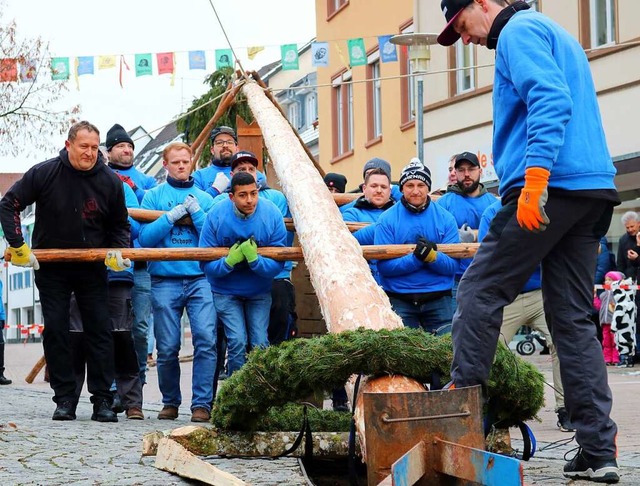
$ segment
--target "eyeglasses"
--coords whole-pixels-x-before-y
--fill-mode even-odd
[[[227,140],[223,141],[215,141],[214,144],[216,147],[229,146],[233,146],[237,143],[233,140]]]
[[[479,170],[479,167],[476,166],[465,168],[460,167],[455,169],[457,173],[461,174],[468,173],[474,173]]]

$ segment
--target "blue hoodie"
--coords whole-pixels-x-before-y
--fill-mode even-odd
[[[194,225],[171,224],[165,214],[151,223],[142,224],[138,240],[141,246],[149,248],[189,248],[198,247],[199,237],[206,218],[206,213],[213,207],[213,198],[209,195],[194,186],[192,177],[184,183],[168,177],[166,182],[148,191],[142,201],[141,208],[146,209],[168,211],[178,204],[182,203],[189,194],[197,198],[201,209],[195,213],[190,215]],[[148,267],[149,272],[152,276],[171,277],[187,277],[202,276],[203,274],[198,261],[160,261],[156,262],[149,262]]]
[[[136,185],[135,194],[140,204],[147,190],[157,186],[157,182],[154,178],[143,173],[133,166],[125,169],[119,167],[112,164],[108,164],[111,169],[116,173],[131,178]]]
[[[230,247],[238,241],[244,241],[253,236],[259,247],[286,247],[286,230],[280,210],[268,200],[259,198],[255,211],[249,216],[241,215],[229,198],[214,206],[208,215],[200,236],[199,247]],[[231,267],[226,263],[225,258],[207,262],[201,262],[201,267],[205,273],[214,293],[244,297],[248,297],[271,292],[272,281],[282,270],[285,263],[258,255],[258,259],[251,263],[244,261]]]
[[[615,170],[607,147],[589,63],[582,46],[565,30],[549,18],[532,10],[524,10],[516,13],[501,31],[497,46],[493,98],[494,129],[493,134],[493,150],[495,170],[500,180],[500,194],[504,197],[510,190],[523,187],[525,168],[540,167],[550,171],[549,188],[572,190],[615,189],[614,180]]]
[[[117,282],[115,281],[125,282],[133,286],[134,282],[133,272],[135,263],[133,261],[130,268],[121,272],[117,272],[110,270],[107,271],[109,282]],[[123,186],[125,197],[125,204],[127,208],[139,208],[138,200],[132,188],[127,184],[123,182]],[[140,223],[135,220],[130,216],[128,218],[130,224],[131,240],[132,244],[129,246],[133,246],[133,241],[137,239],[139,235]]]
[[[258,193],[259,197],[270,201],[275,204],[280,211],[283,218],[290,218],[291,216],[286,198],[283,193],[275,189],[269,188],[267,184],[266,179],[262,173],[258,171],[257,173],[258,177],[257,181]],[[283,270],[274,279],[290,279],[293,266],[293,262],[285,260]],[[219,195],[214,198],[214,205],[229,199],[229,188],[225,192]],[[294,233],[291,231],[287,231],[287,246],[291,248],[294,238]]]
[[[400,201],[382,214],[376,223],[374,241],[376,245],[403,244],[415,244],[420,236],[437,244],[459,243],[458,229],[454,218],[449,212],[432,202],[424,211],[417,213],[409,211]],[[449,290],[453,288],[455,274],[458,267],[458,261],[439,251],[436,260],[431,263],[424,263],[416,258],[413,253],[397,258],[378,261],[378,268],[381,278],[381,285],[387,291],[399,293],[424,293]]]
[[[490,228],[491,222],[495,216],[502,207],[502,203],[499,199],[486,209],[482,214],[478,231],[478,241],[482,241],[487,234]],[[533,291],[541,288],[541,266],[539,265],[524,286],[521,292],[522,293]]]

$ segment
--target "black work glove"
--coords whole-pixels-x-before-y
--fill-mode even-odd
[[[437,254],[437,247],[436,243],[430,241],[423,237],[419,237],[416,246],[413,253],[416,258],[423,262],[428,263],[435,261]]]

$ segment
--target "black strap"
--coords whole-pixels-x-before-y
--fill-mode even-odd
[[[351,486],[358,486],[357,458],[355,450],[356,438],[355,421],[353,417],[355,410],[359,387],[362,375],[358,375],[355,383],[352,402],[352,414],[350,428],[348,447],[348,463],[349,481]]]
[[[306,438],[305,443],[305,460],[311,461],[313,454],[313,443],[312,434],[307,412],[307,406],[304,404],[303,413],[303,422],[299,434],[291,447],[276,457],[284,457],[296,451],[302,442],[302,438]]]

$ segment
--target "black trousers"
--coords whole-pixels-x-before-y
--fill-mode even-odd
[[[606,459],[614,458],[616,454],[615,438],[617,427],[610,417],[612,398],[601,347],[597,337],[596,327],[590,319],[593,297],[593,286],[599,240],[608,230],[613,210],[612,203],[604,200],[550,194],[545,209],[551,222],[545,232],[535,233],[524,231],[516,221],[516,201],[503,207],[496,215],[473,261],[461,279],[457,296],[457,308],[452,325],[453,348],[452,378],[457,387],[486,383],[494,357],[503,317],[503,308],[514,300],[538,264],[542,263],[542,287],[545,317],[557,351],[566,404],[571,421],[577,427],[576,440],[589,455]]]
[[[57,403],[76,400],[76,381],[74,376],[69,336],[70,324],[70,294],[74,292],[82,319],[87,346],[87,384],[93,402],[97,399],[111,399],[110,387],[114,377],[113,342],[109,317],[106,267],[101,263],[42,263],[39,271],[35,271],[35,281],[39,291],[44,321],[43,342],[45,357],[49,370],[50,384],[54,392],[53,400]]]
[[[295,321],[295,290],[293,285],[289,279],[274,279],[272,283],[272,288],[271,292],[272,298],[272,303],[270,311],[270,317],[268,329],[268,337],[269,343],[273,345],[281,343],[289,338],[288,333],[292,324],[292,320]]]

